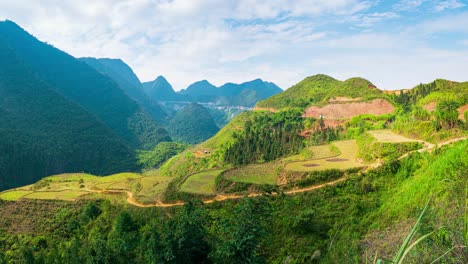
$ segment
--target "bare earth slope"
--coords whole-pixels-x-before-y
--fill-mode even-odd
[[[358,115],[367,114],[379,115],[392,113],[394,110],[394,106],[386,100],[382,99],[375,99],[369,102],[357,102],[337,103],[335,102],[325,106],[324,107],[312,106],[306,109],[304,115],[306,117],[313,117],[317,118],[322,116],[326,119],[340,119],[351,118]]]

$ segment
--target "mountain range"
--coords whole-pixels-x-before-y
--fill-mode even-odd
[[[206,140],[219,130],[218,125],[224,125],[240,111],[227,108],[206,110],[205,106],[190,103],[193,96],[204,92],[191,88],[187,89],[187,95],[176,93],[164,77],[160,76],[154,82],[142,83],[130,67],[120,59],[76,58],[48,44],[41,42],[12,21],[0,22],[0,77],[0,182],[0,189],[27,184],[37,180],[44,176],[58,173],[83,171],[99,175],[103,175],[121,171],[131,171],[138,170],[136,150],[149,150],[161,142],[172,141],[171,134],[179,141],[194,144]],[[272,84],[258,80],[240,85],[229,84],[215,89],[219,96],[210,97],[196,96],[196,100],[215,104],[221,102],[221,98],[228,94],[232,95],[230,103],[242,105],[246,102],[251,106],[257,100],[279,90]],[[179,102],[176,107],[165,104],[165,100],[175,100]],[[183,135],[186,128],[190,133]]]
[[[4,188],[29,183],[46,175],[64,172],[83,171],[99,174],[105,174],[121,171],[136,170],[136,166],[134,149],[148,149],[163,141],[171,140],[166,130],[159,124],[135,101],[124,92],[113,79],[100,73],[85,63],[47,44],[42,43],[11,21],[0,22],[0,49],[1,53],[0,78],[0,135],[0,187]]]
[[[227,83],[219,87],[215,86],[206,80],[198,81],[190,85],[186,89],[176,92],[167,80],[163,76],[159,76],[153,81],[143,83],[144,90],[151,99],[158,101],[186,101],[202,103],[210,103],[215,105],[228,106],[238,106],[253,107],[259,101],[284,91],[273,83],[257,79],[239,84],[231,83]]]

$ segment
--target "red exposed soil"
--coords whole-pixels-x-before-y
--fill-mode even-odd
[[[307,167],[317,167],[321,165],[317,164],[305,164],[302,166]]]
[[[333,158],[329,159],[326,159],[326,161],[331,162],[341,162],[348,161],[348,159],[338,158]]]
[[[436,110],[437,104],[436,102],[432,102],[423,106],[424,109],[430,112],[432,112]]]
[[[459,108],[458,109],[459,114],[458,118],[460,119],[464,119],[464,112],[467,111],[468,111],[468,104],[467,104],[463,106],[462,106]]]
[[[382,90],[382,92],[384,92],[386,94],[391,94],[389,95],[393,94],[398,95],[402,93],[402,92],[405,93],[409,92],[412,89],[403,89],[399,90]]]
[[[375,99],[369,102],[356,102],[341,104],[330,104],[321,108],[316,106],[310,107],[305,110],[304,117],[313,117],[318,118],[321,116],[323,116],[325,120],[330,119],[336,119],[351,118],[358,115],[364,114],[368,114],[379,115],[392,113],[394,110],[394,106],[387,101],[383,99]]]
[[[468,104],[467,104],[458,108],[457,110],[459,114],[458,117],[458,119],[464,119],[464,112],[467,111],[468,111]],[[436,102],[432,102],[423,106],[424,109],[430,112],[432,112],[436,110],[437,104]]]

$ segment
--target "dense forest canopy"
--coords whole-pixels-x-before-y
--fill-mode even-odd
[[[32,183],[47,175],[65,172],[84,171],[100,175],[136,169],[136,160],[133,151],[110,129],[82,107],[61,95],[46,82],[38,78],[36,74],[22,62],[18,58],[17,54],[0,38],[0,114],[0,190]]]

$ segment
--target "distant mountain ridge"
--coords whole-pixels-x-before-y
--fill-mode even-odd
[[[176,93],[170,83],[162,76],[158,76],[154,81],[142,83],[143,90],[152,100],[159,101],[182,101],[186,100],[184,97]]]
[[[282,92],[283,90],[272,82],[267,82],[260,79],[257,79],[239,84],[231,83],[227,83],[217,88],[206,80],[200,81],[190,85],[187,89],[180,91],[180,94],[184,94],[193,100],[201,102],[212,102],[219,105],[232,105],[252,107],[259,101],[267,98],[271,96]]]
[[[252,107],[259,101],[284,91],[272,82],[267,82],[260,79],[257,79],[239,84],[231,83],[227,83],[219,87],[215,86],[206,80],[197,81],[186,88],[176,93],[173,88],[163,76],[158,76],[154,81],[143,83],[144,90],[153,100],[162,101],[186,101],[204,103],[212,103],[217,105],[232,106],[241,106]]]

